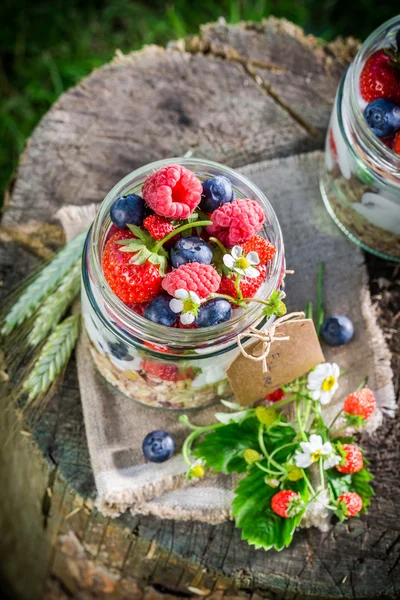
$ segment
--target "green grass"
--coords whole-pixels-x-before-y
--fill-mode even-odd
[[[397,13],[395,2],[381,3],[378,11],[374,0],[256,0],[224,0],[218,3],[213,0],[205,0],[195,3],[188,0],[138,2],[123,0],[87,0],[83,3],[73,0],[3,0],[0,10],[0,87],[2,98],[0,109],[0,137],[3,141],[0,147],[0,199],[27,138],[41,117],[61,93],[75,84],[92,70],[112,58],[116,47],[125,52],[140,48],[144,44],[154,43],[163,45],[169,41],[196,32],[201,23],[212,21],[223,15],[231,24],[243,20],[260,20],[272,14],[278,17],[284,16],[304,27],[306,31],[330,39],[340,34],[364,37],[379,24]]]

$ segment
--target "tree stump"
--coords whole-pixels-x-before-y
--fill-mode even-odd
[[[244,23],[234,27],[221,23],[203,26],[198,36],[171,44],[168,49],[152,46],[126,56],[118,52],[112,62],[96,71],[61,97],[39,123],[22,156],[17,174],[9,189],[0,240],[1,294],[5,293],[62,242],[62,234],[51,218],[61,205],[99,202],[121,177],[147,162],[192,151],[194,156],[205,157],[236,167],[250,162],[322,148],[335,91],[341,75],[357,49],[357,42],[350,39],[324,44],[288,22],[272,18],[260,24]],[[324,535],[316,530],[302,530],[292,546],[281,553],[257,551],[240,540],[240,534],[230,522],[219,526],[126,515],[112,521],[104,517],[93,506],[95,491],[87,448],[74,361],[70,363],[63,385],[32,432],[24,426],[2,451],[0,474],[2,485],[0,508],[2,589],[18,600],[43,598],[47,579],[46,598],[113,598],[230,597],[238,595],[255,598],[395,598],[400,584],[400,536],[398,491],[399,423],[386,422],[376,439],[368,439],[367,448],[372,461],[377,496],[368,515],[337,526]],[[14,424],[15,413],[2,410],[1,422],[2,438]],[[383,264],[373,259],[374,274]]]

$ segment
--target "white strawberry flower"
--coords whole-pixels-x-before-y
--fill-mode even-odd
[[[183,325],[189,325],[193,323],[198,314],[201,301],[199,297],[195,292],[186,290],[182,288],[175,291],[174,298],[170,301],[169,306],[172,311],[176,313],[180,313],[180,320]]]
[[[307,468],[321,459],[323,460],[323,469],[329,469],[336,465],[341,461],[341,457],[335,453],[333,446],[329,441],[324,443],[321,436],[313,433],[310,437],[308,442],[300,442],[301,451],[297,449],[294,458],[296,466],[300,468]]]
[[[329,404],[338,387],[338,379],[340,375],[340,371],[339,366],[335,363],[324,363],[317,366],[314,370],[309,373],[307,381],[307,387],[311,394],[312,399],[319,402],[323,405]]]
[[[231,254],[225,254],[223,257],[224,264],[231,270],[239,274],[250,278],[254,278],[258,277],[260,273],[254,266],[259,264],[259,257],[257,252],[253,251],[244,256],[242,247],[237,245],[232,248]]]

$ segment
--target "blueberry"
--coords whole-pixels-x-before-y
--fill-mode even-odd
[[[370,102],[366,107],[364,111],[364,116],[367,123],[375,135],[380,138],[385,138],[394,135],[396,131],[400,129],[400,106],[389,100],[383,98],[379,98]]]
[[[161,463],[171,458],[175,449],[175,444],[171,435],[161,429],[148,434],[144,439],[142,445],[142,450],[146,459],[152,462]]]
[[[135,194],[128,194],[117,199],[112,206],[110,212],[110,217],[115,226],[119,228],[126,228],[128,224],[133,224],[138,226],[142,225],[145,213],[145,204],[143,198]]]
[[[194,236],[180,238],[170,250],[170,256],[173,267],[177,268],[182,265],[189,263],[196,262],[209,265],[212,261],[213,253],[211,248],[205,241],[198,237]]]
[[[229,302],[224,299],[219,298],[215,298],[201,305],[198,315],[196,318],[195,322],[198,327],[206,327],[219,324],[229,320],[232,316],[232,308]]]
[[[145,310],[143,316],[149,320],[164,326],[170,327],[176,322],[178,314],[174,312],[170,309],[169,304],[171,300],[170,296],[163,295],[159,295],[150,301]]]
[[[224,176],[216,176],[205,180],[202,184],[203,190],[200,205],[201,209],[206,212],[211,213],[223,204],[234,201],[234,192],[230,180]]]
[[[129,353],[128,349],[125,344],[119,341],[114,341],[116,342],[108,342],[108,346],[111,353],[114,357],[120,360],[129,361],[133,360],[133,358]]]
[[[325,343],[331,346],[340,346],[349,343],[354,333],[354,327],[352,321],[347,317],[343,315],[333,315],[325,319],[321,327],[320,334]]]

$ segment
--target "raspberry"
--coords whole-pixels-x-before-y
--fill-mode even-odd
[[[273,244],[264,238],[260,236],[254,236],[249,240],[242,245],[244,256],[253,251],[257,252],[259,259],[261,265],[265,265],[272,260],[276,252],[276,249]]]
[[[165,381],[171,381],[175,382],[180,380],[184,380],[193,377],[194,373],[192,369],[188,368],[183,370],[179,370],[177,366],[172,364],[164,364],[155,362],[147,361],[142,361],[141,365],[144,371],[147,373]]]
[[[364,419],[368,419],[373,413],[375,409],[376,405],[376,401],[373,392],[368,388],[364,388],[360,390],[353,393],[346,397],[343,407],[343,411],[348,414],[360,416]]]
[[[162,286],[172,297],[178,289],[182,289],[195,292],[201,298],[207,298],[211,293],[216,292],[221,282],[221,278],[213,266],[195,262],[185,264],[174,270],[166,275],[162,282]]]
[[[128,230],[119,230],[106,242],[102,257],[102,267],[104,276],[108,284],[116,296],[126,304],[130,304],[147,302],[159,294],[161,287],[162,277],[159,270],[159,266],[146,261],[146,262],[140,265],[131,264],[132,253],[121,251],[121,245],[117,244],[117,241],[125,239],[134,239],[135,236]]]
[[[207,227],[207,232],[221,241],[225,246],[230,247],[243,243],[249,240],[260,230],[265,220],[265,216],[262,208],[257,202],[247,199],[238,199],[232,202],[224,204],[213,212],[211,216],[212,225]]]
[[[193,172],[180,165],[169,165],[148,176],[142,188],[142,195],[149,207],[160,216],[176,219],[186,219],[194,210],[198,205],[201,199],[202,185]]]
[[[361,511],[363,503],[361,497],[357,493],[353,492],[348,492],[341,494],[338,498],[338,502],[345,504],[345,517],[352,517]]]
[[[244,298],[251,298],[257,291],[259,289],[265,278],[266,272],[266,268],[263,264],[256,267],[260,273],[259,277],[254,278],[244,277],[240,280],[239,286]],[[237,294],[234,283],[236,279],[234,275],[229,278],[223,274],[218,292],[227,295],[237,299]]]
[[[163,217],[156,215],[150,215],[143,221],[143,225],[154,239],[160,240],[173,231],[174,231],[174,226],[170,221]]]
[[[296,502],[300,499],[299,494],[291,490],[282,490],[273,496],[271,502],[271,507],[273,511],[281,517],[288,518],[298,511],[291,510],[293,505],[293,509],[298,502]]]
[[[269,394],[268,393],[265,397],[265,399],[270,401],[271,402],[277,402],[281,400],[282,400],[285,395],[285,392],[280,388],[278,388],[278,389]]]
[[[363,461],[362,454],[360,450],[354,446],[349,444],[344,444],[341,446],[344,455],[343,464],[341,463],[335,466],[339,472],[347,474],[351,474],[359,472],[363,467]]]

